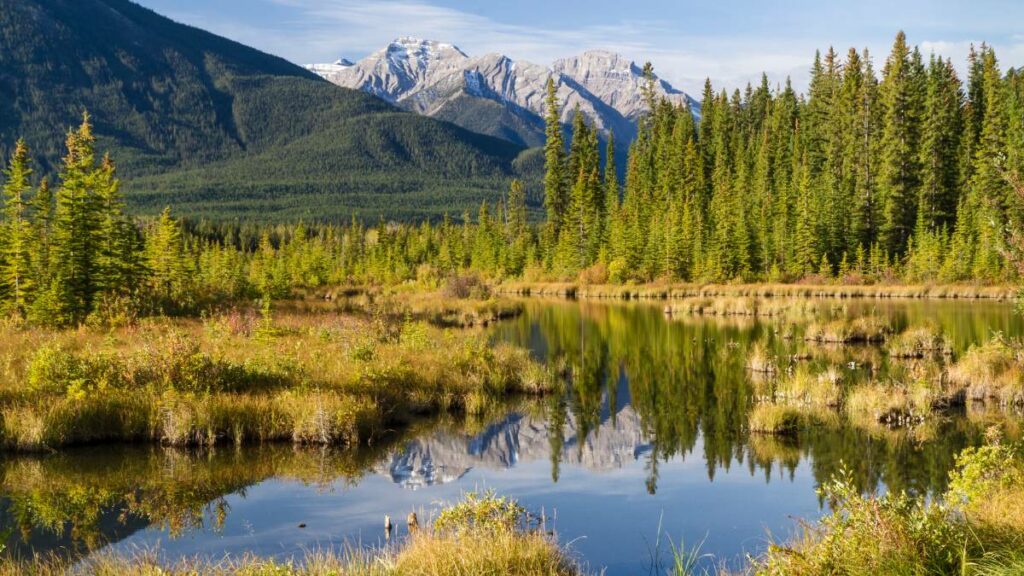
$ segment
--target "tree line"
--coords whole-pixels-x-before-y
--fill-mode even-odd
[[[910,48],[900,32],[879,76],[868,51],[849,50],[844,59],[833,50],[815,56],[807,96],[797,95],[789,84],[772,89],[763,75],[760,85],[730,94],[705,85],[699,123],[686,105],[674,106],[647,91],[649,114],[640,121],[639,135],[630,147],[624,191],[620,199],[613,170],[597,171],[593,132],[578,117],[567,156],[553,130],[548,134],[545,188],[548,218],[541,241],[545,267],[557,274],[571,275],[588,270],[613,281],[648,281],[660,278],[725,281],[734,279],[788,281],[814,276],[857,282],[869,277],[909,281],[1005,281],[1014,273],[1003,256],[1006,232],[1020,227],[1023,206],[1008,180],[1024,168],[1024,82],[1016,69],[1002,75],[992,47],[971,48],[966,85],[959,78],[951,62]]]
[[[655,96],[651,65],[646,65],[648,113],[639,120],[638,137],[629,145],[624,183],[618,180],[614,136],[601,137],[580,113],[574,115],[570,133],[564,133],[553,81],[548,84],[543,190],[546,219],[536,224],[528,217],[526,186],[516,180],[500,201],[482,203],[477,213],[417,224],[368,224],[247,226],[213,221],[177,222],[166,209],[159,218],[133,219],[126,214],[115,166],[109,155],[98,158],[89,118],[66,136],[66,152],[54,185],[44,178],[35,183],[28,148],[19,141],[5,170],[0,246],[0,307],[6,312],[47,323],[68,324],[130,311],[184,312],[244,298],[285,296],[295,289],[349,283],[439,282],[468,269],[493,278],[580,279],[592,282],[672,280],[693,281],[956,281],[1000,282],[1017,278],[1005,241],[1024,219],[1024,200],[1009,183],[1024,173],[1024,83],[1018,70],[1001,73],[994,51],[985,45],[970,51],[967,83],[961,82],[950,60],[924,56],[899,33],[879,76],[868,51],[850,50],[843,59],[832,49],[815,57],[807,96],[797,94],[789,84],[772,89],[767,80],[731,94],[705,86],[699,121],[687,105],[674,105]]]

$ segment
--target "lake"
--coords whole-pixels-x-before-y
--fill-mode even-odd
[[[981,442],[987,425],[1021,419],[1018,412],[970,405],[948,410],[908,430],[855,422],[842,417],[793,437],[751,435],[746,416],[757,401],[759,376],[745,368],[749,352],[755,345],[815,369],[838,369],[846,380],[901,378],[915,368],[887,356],[879,345],[838,346],[806,343],[800,335],[806,324],[824,315],[832,318],[871,315],[885,319],[896,331],[927,324],[946,334],[955,355],[998,334],[1024,336],[1024,322],[1007,303],[954,301],[824,300],[812,317],[794,320],[664,314],[664,303],[525,300],[525,314],[492,326],[486,333],[493,341],[522,345],[566,378],[566,393],[540,400],[514,402],[484,419],[467,422],[447,418],[423,422],[375,446],[358,450],[303,448],[281,445],[185,450],[148,446],[94,446],[35,456],[0,458],[0,532],[14,555],[56,552],[78,558],[99,550],[154,550],[171,562],[182,557],[256,554],[286,558],[317,548],[384,545],[383,517],[402,519],[414,509],[423,518],[470,490],[494,490],[543,515],[546,523],[585,563],[610,575],[651,573],[673,543],[714,555],[714,563],[735,566],[764,549],[770,535],[783,539],[798,529],[798,519],[814,520],[828,509],[816,489],[843,469],[863,491],[906,490],[933,496],[942,491],[958,450]]]

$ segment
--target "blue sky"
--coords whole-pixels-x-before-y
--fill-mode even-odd
[[[733,88],[758,79],[764,70],[775,83],[790,75],[798,88],[803,88],[815,49],[833,45],[843,54],[849,46],[872,49],[879,71],[897,30],[903,29],[922,50],[950,57],[961,71],[970,42],[994,44],[1003,66],[1024,66],[1024,2],[1007,0],[953,1],[949,0],[761,1],[588,0],[584,1],[522,0],[136,0],[181,22],[198,26],[300,63],[333,61],[343,56],[354,61],[387,44],[394,37],[409,35],[454,43],[471,55],[495,52],[541,64],[588,49],[601,48],[621,52],[637,61],[652,60],[659,75],[686,91],[698,92],[706,76],[718,86]]]

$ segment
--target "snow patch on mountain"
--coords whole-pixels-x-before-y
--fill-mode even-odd
[[[545,114],[545,90],[548,77],[555,80],[564,122],[570,122],[577,107],[602,132],[613,131],[621,136],[630,137],[635,133],[635,121],[645,110],[643,91],[645,81],[641,68],[622,55],[602,50],[593,50],[574,57],[557,60],[549,67],[514,60],[500,53],[471,57],[452,44],[410,37],[402,37],[356,63],[314,64],[306,66],[309,70],[340,86],[366,91],[409,110],[432,116],[444,114],[448,105],[463,95],[496,101],[516,110],[539,117]],[[695,115],[699,115],[699,103],[661,79],[656,79],[655,92],[675,104],[689,104]]]

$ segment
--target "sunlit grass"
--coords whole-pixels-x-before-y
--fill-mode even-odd
[[[822,493],[834,510],[817,524],[806,524],[801,535],[788,543],[773,544],[762,558],[756,560],[752,570],[757,575],[813,576],[837,574],[859,575],[896,574],[1019,574],[1024,546],[1024,456],[1020,446],[1001,445],[997,442],[976,450],[970,449],[960,455],[948,492],[941,500],[929,501],[899,493],[888,493],[883,496],[863,495],[854,488],[848,474],[841,474],[824,486]]]
[[[104,333],[88,329],[60,332],[6,326],[0,336],[0,366],[5,367],[0,383],[0,444],[12,449],[31,450],[102,441],[147,440],[183,445],[269,441],[326,444],[361,444],[417,416],[447,412],[482,414],[507,396],[544,394],[555,387],[555,379],[524,350],[505,344],[492,347],[476,330],[439,329],[423,321],[355,317],[328,311],[314,314],[281,314],[257,330],[233,313],[209,317],[202,322],[154,320]]]
[[[997,338],[986,344],[973,347],[948,370],[949,382],[963,386],[970,399],[979,401],[992,400],[1003,405],[1024,405],[1024,349]]]
[[[922,358],[936,356],[952,356],[952,348],[947,338],[934,326],[923,326],[913,327],[891,338],[886,345],[889,355],[896,358]]]
[[[887,321],[877,316],[868,315],[851,318],[843,318],[822,322],[816,322],[809,325],[805,333],[805,340],[822,343],[882,343],[892,331],[891,327]]]

